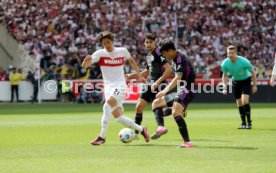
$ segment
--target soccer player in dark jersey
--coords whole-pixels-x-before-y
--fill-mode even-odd
[[[172,110],[172,114],[179,128],[179,131],[184,141],[181,143],[180,147],[189,148],[193,146],[190,140],[186,123],[182,115],[185,110],[194,97],[194,93],[191,89],[194,83],[196,75],[194,68],[192,64],[188,59],[184,52],[177,50],[172,40],[168,39],[164,39],[159,43],[160,49],[160,53],[161,51],[163,57],[172,62],[172,66],[175,72],[175,76],[169,84],[164,90],[159,92],[156,96],[156,98],[153,103],[156,107],[155,110],[160,109],[166,105],[165,97],[164,96],[174,88],[177,87],[177,92],[175,96],[172,101],[173,105]],[[158,112],[162,115],[161,111]]]
[[[251,93],[251,77],[253,82],[252,91],[253,93],[257,92],[256,78],[256,74],[249,60],[241,56],[237,55],[237,47],[232,45],[227,48],[227,58],[223,61],[221,65],[221,69],[223,73],[222,78],[222,80],[224,87],[223,93],[226,94],[227,92],[227,88],[226,88],[228,81],[228,74],[229,72],[232,76],[233,82],[234,95],[236,99],[236,103],[239,110],[240,115],[242,123],[239,129],[252,129],[251,110],[249,102],[249,98]]]
[[[141,124],[143,115],[143,111],[148,103],[153,101],[154,100],[156,95],[159,91],[160,88],[161,90],[160,84],[165,84],[168,77],[172,70],[171,66],[168,63],[165,58],[162,57],[160,52],[155,43],[156,37],[154,34],[150,33],[146,33],[145,36],[144,43],[146,48],[148,52],[146,59],[147,61],[147,69],[142,72],[143,77],[148,78],[147,84],[144,87],[141,94],[137,104],[136,106],[136,110],[135,121],[137,124]],[[165,109],[162,117],[156,117],[156,120],[158,125],[158,129],[157,131],[161,134],[165,134],[168,130],[164,127],[164,123],[163,116],[166,116],[171,114],[171,108]],[[135,73],[131,73],[133,74],[129,74],[125,75],[127,79],[131,79],[136,78],[137,74]],[[138,134],[140,132],[136,131],[134,132]]]

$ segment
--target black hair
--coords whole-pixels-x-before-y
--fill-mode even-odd
[[[173,41],[167,38],[165,39],[164,39],[159,42],[159,46],[160,52],[165,51],[167,51],[171,49],[174,50],[176,50],[176,48]]]
[[[146,33],[144,38],[147,39],[149,39],[155,41],[156,37],[153,33]]]

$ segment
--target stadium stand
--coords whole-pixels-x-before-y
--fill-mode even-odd
[[[50,72],[61,73],[62,79],[96,79],[101,78],[99,67],[95,64],[91,70],[81,69],[80,64],[85,55],[92,52],[100,47],[97,38],[97,34],[105,29],[116,33],[116,44],[127,47],[139,63],[141,67],[145,69],[145,49],[143,43],[143,33],[148,32],[154,33],[160,38],[168,37],[175,39],[177,34],[178,47],[185,49],[193,61],[200,78],[219,77],[217,66],[225,57],[225,48],[230,42],[239,45],[240,53],[250,59],[257,71],[259,78],[268,78],[273,64],[273,57],[276,46],[276,27],[275,23],[276,15],[275,10],[276,4],[274,0],[257,1],[245,0],[223,0],[219,1],[203,0],[188,1],[184,0],[171,1],[167,0],[154,0],[150,1],[136,0],[131,1],[123,0],[112,1],[108,0],[36,0],[6,0],[0,2],[0,22],[4,24],[13,37],[28,50],[29,54],[39,61],[47,76]],[[210,66],[215,68],[206,68]]]

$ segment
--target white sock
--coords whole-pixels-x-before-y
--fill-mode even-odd
[[[107,131],[110,118],[112,113],[111,112],[111,106],[109,104],[105,103],[103,107],[103,114],[102,118],[101,123],[102,128],[99,136],[103,138],[106,138],[106,135]]]
[[[121,115],[120,117],[116,118],[116,121],[127,127],[130,127],[134,129],[139,131],[140,132],[144,131],[143,130],[143,127],[137,124],[131,119],[125,116],[126,115]]]

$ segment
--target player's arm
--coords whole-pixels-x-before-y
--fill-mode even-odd
[[[256,93],[257,91],[257,83],[256,72],[255,72],[253,67],[250,61],[246,59],[245,64],[246,69],[250,72],[251,72],[251,77],[253,84],[252,89],[252,93]]]
[[[256,72],[253,70],[251,71],[252,77],[251,76],[253,84],[252,88],[252,92],[255,93],[257,92],[257,85]]]
[[[172,70],[171,66],[167,63],[166,62],[163,66],[163,67],[165,70],[162,76],[155,82],[153,83],[155,84],[153,84],[151,89],[154,90],[159,86],[161,82],[167,79],[170,74],[171,74]]]
[[[128,58],[129,62],[129,63],[131,66],[135,71],[139,79],[140,79],[144,82],[146,82],[145,78],[144,78],[140,72],[139,68],[136,62],[132,56],[130,56],[129,60]]]
[[[223,89],[223,94],[227,94],[227,89],[228,77],[227,73],[224,72],[222,75],[222,79]]]
[[[132,73],[130,74],[126,74],[126,78],[129,79],[135,79],[139,78],[137,73]],[[148,77],[149,73],[148,69],[147,69],[143,71],[142,70],[141,75],[146,79]]]
[[[149,75],[149,71],[150,70],[146,69],[145,70],[141,72],[141,75],[146,79],[147,79]]]
[[[87,55],[84,59],[82,63],[82,67],[86,69],[87,68],[91,66],[92,64],[92,60],[91,55]]]
[[[274,86],[274,82],[276,78],[276,63],[275,63],[273,68],[270,81],[270,85],[273,86]],[[276,56],[275,59],[276,61]]]
[[[156,96],[156,98],[160,98],[159,99],[163,97],[165,95],[170,91],[176,87],[177,86],[177,82],[180,80],[181,80],[183,74],[181,73],[176,73],[175,77],[173,79],[169,84],[164,90],[159,92]]]

